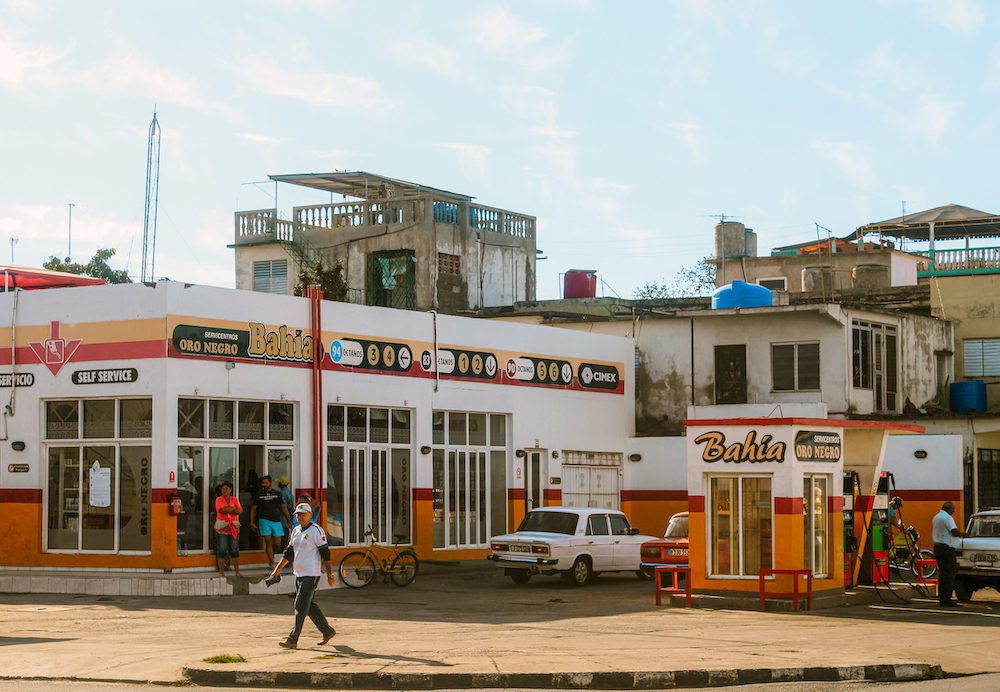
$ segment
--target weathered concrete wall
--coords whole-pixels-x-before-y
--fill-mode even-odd
[[[964,339],[1000,338],[1000,275],[981,274],[977,275],[932,278],[930,291],[933,315],[953,321],[954,327],[954,381],[963,381],[967,379],[982,379],[987,382],[988,412],[1000,412],[1000,377],[982,377],[966,378],[964,364]]]
[[[888,286],[901,286],[916,285],[918,257],[898,251],[867,251],[862,253],[846,252],[827,254],[796,255],[746,258],[742,261],[732,260],[725,262],[725,285],[735,280],[743,280],[749,283],[757,283],[758,279],[785,277],[787,291],[800,292],[804,290],[802,283],[802,269],[824,266],[833,268],[830,278],[834,290],[845,290],[853,287],[851,269],[859,265],[882,265],[889,269]],[[721,266],[717,272],[716,286],[723,286],[723,269]]]

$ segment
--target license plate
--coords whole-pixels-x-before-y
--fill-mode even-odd
[[[970,556],[972,560],[977,563],[983,563],[987,564],[992,565],[997,562],[997,555],[993,553],[977,553]]]
[[[522,552],[527,553],[531,552],[531,547],[526,545],[511,545],[508,549],[512,552]]]
[[[689,552],[689,549],[668,549],[668,555],[675,556],[688,556]]]

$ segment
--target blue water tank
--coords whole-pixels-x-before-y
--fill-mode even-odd
[[[983,380],[973,380],[952,383],[950,387],[949,400],[950,409],[954,412],[987,412],[987,398],[986,385]]]
[[[743,281],[735,280],[730,285],[717,288],[712,295],[712,309],[721,309],[759,307],[772,307],[772,294],[771,290],[759,285],[749,284]]]

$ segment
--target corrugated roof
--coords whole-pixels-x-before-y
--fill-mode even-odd
[[[361,199],[381,199],[414,196],[424,193],[431,193],[459,200],[471,201],[474,197],[390,178],[362,171],[339,171],[341,172],[280,175],[269,175],[270,180],[313,188]]]
[[[981,238],[1000,237],[1000,216],[959,205],[951,204],[924,211],[862,226],[857,231],[862,234],[873,233],[908,239],[928,241],[930,222],[934,223],[934,240],[959,239],[967,236]]]
[[[106,284],[106,279],[85,276],[14,264],[0,264],[0,280],[5,280],[5,290],[20,288],[28,290]]]

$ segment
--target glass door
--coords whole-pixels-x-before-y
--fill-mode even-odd
[[[347,479],[348,533],[352,544],[363,544],[365,540],[365,532],[370,525],[377,542],[391,542],[390,523],[391,518],[389,453],[385,448],[348,448]]]
[[[210,550],[214,551],[216,547],[215,532],[212,528],[216,519],[215,506],[215,501],[221,494],[220,487],[223,482],[228,482],[234,489],[234,495],[236,491],[236,454],[237,450],[235,446],[227,447],[211,446],[209,450],[208,491],[204,493],[206,507],[205,512],[209,519],[207,523]]]
[[[207,526],[205,520],[208,511],[205,506],[206,490],[204,447],[180,445],[178,449],[177,462],[177,474],[178,494],[182,504],[182,513],[178,516],[177,547],[179,553],[205,550]]]
[[[535,450],[529,450],[525,458],[526,462],[525,475],[525,508],[526,512],[538,507],[542,506],[541,472],[542,458],[542,452]]]

